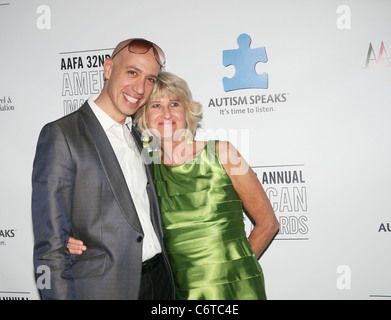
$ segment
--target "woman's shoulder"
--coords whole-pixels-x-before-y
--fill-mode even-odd
[[[224,150],[230,148],[234,150],[236,150],[236,149],[231,142],[222,140],[195,140],[194,143],[198,146],[202,147],[203,148],[207,147],[211,148],[214,146],[215,146]]]
[[[234,145],[229,141],[220,140],[216,140],[215,142],[216,146],[216,150],[220,158],[221,160],[221,158],[225,159],[226,158],[230,158],[231,155],[235,155],[235,157],[238,153],[238,152]]]
[[[224,165],[231,163],[233,158],[236,164],[238,156],[240,156],[237,150],[231,142],[222,140],[208,140],[206,141],[195,141],[196,146],[195,147],[197,155],[204,151],[208,153],[209,157],[213,154],[215,154],[219,160],[220,163]]]
[[[205,141],[194,141],[194,148],[196,153],[198,154],[203,150],[216,153],[219,157],[228,155],[230,152],[235,151],[236,153],[236,149],[229,141],[213,140],[207,140]]]

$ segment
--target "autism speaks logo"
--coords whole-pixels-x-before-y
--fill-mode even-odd
[[[236,72],[233,78],[223,77],[223,83],[225,92],[234,90],[252,88],[257,88],[264,89],[268,88],[268,74],[266,73],[258,74],[255,69],[256,64],[260,62],[266,63],[268,61],[265,47],[253,48],[255,49],[250,48],[251,40],[250,36],[246,34],[242,34],[238,37],[237,42],[240,48],[232,50],[223,50],[223,65],[227,67],[234,64]]]
[[[225,95],[221,97],[210,98],[208,105],[209,110],[216,110],[221,116],[244,115],[255,115],[255,114],[276,112],[281,104],[287,101],[289,93],[285,92],[277,93],[272,93],[264,90],[269,88],[269,74],[266,72],[259,74],[255,68],[258,63],[266,64],[269,60],[264,46],[260,46],[253,48],[251,47],[252,39],[248,34],[242,33],[237,38],[238,49],[229,48],[222,50],[223,64],[224,67],[234,66],[235,72],[232,78],[225,77],[222,79]],[[228,92],[240,92],[244,90],[250,90],[251,94],[241,95],[232,95]],[[258,89],[263,91],[259,94]]]

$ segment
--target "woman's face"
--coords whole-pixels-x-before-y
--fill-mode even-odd
[[[186,128],[186,112],[184,107],[182,103],[175,97],[165,95],[153,100],[147,105],[146,116],[146,124],[149,129],[156,130],[160,135],[161,139],[168,140],[173,140],[175,132],[178,130]]]

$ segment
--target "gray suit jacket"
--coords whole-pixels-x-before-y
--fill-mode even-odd
[[[35,240],[34,251],[34,264],[36,272],[41,264],[50,268],[50,286],[44,285],[40,291],[42,299],[138,299],[142,265],[142,243],[144,234],[134,205],[119,164],[107,137],[89,105],[85,103],[79,110],[61,119],[46,125],[42,130],[38,142],[33,169],[32,217]],[[168,260],[163,244],[163,234],[159,210],[155,191],[149,169],[147,173],[148,183],[147,187],[151,205],[151,219],[162,246],[164,259],[168,266]],[[66,247],[69,236],[81,239],[88,248],[81,256],[70,255]],[[172,287],[166,289],[171,291],[174,298],[173,280]],[[135,140],[140,143],[139,135]],[[131,130],[137,135],[137,130]]]

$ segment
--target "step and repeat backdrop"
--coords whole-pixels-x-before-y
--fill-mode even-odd
[[[229,139],[247,159],[262,183],[280,223],[280,231],[259,261],[264,269],[268,299],[391,299],[391,124],[391,2],[387,0],[277,0],[166,1],[90,0],[0,0],[0,173],[0,299],[38,299],[32,259],[33,241],[31,217],[31,173],[38,135],[43,125],[78,109],[89,96],[99,94],[103,84],[102,65],[118,42],[133,37],[147,38],[162,47],[167,57],[166,69],[187,80],[195,99],[203,104],[204,116],[198,139]],[[244,214],[247,231],[251,232],[252,224]]]

